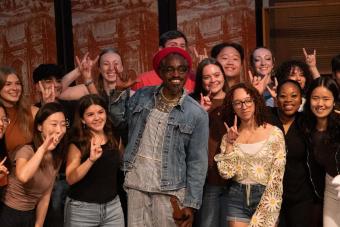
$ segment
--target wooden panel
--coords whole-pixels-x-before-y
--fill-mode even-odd
[[[255,1],[245,0],[203,0],[197,1],[181,0],[177,0],[177,16],[178,26],[187,36],[189,40],[189,45],[190,49],[197,48],[199,52],[203,52],[203,47],[210,51],[211,47],[222,42],[238,42],[245,48],[245,58],[246,62],[245,66],[247,66],[247,62],[250,51],[255,48],[256,44],[255,4]]]
[[[0,2],[0,64],[12,66],[17,70],[18,74],[22,75],[24,79],[24,86],[27,88],[32,88],[32,72],[39,64],[46,63],[56,63],[56,41],[55,34],[54,11],[54,6],[53,1],[39,0],[33,1],[16,1],[4,0]]]
[[[72,0],[72,18],[75,56],[83,56],[88,50],[92,56],[97,55],[103,47],[116,47],[121,54],[125,69],[130,71],[136,75],[142,72],[150,70],[152,67],[151,61],[154,54],[158,48],[158,28],[157,1],[149,0],[140,1],[116,0],[99,1],[95,0],[79,1],[81,0]]]
[[[340,4],[313,4],[315,5],[299,6],[291,6],[287,7],[281,6],[278,8],[275,7],[266,9],[269,23],[269,31],[268,44],[273,51],[278,64],[287,59],[303,59],[302,47],[307,48],[311,53],[315,48],[317,51],[317,61],[319,70],[323,74],[331,74],[330,61],[333,56],[340,53]]]

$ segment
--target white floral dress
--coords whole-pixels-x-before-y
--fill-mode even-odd
[[[265,190],[254,214],[251,219],[249,226],[253,227],[257,226],[268,227],[274,227],[277,221],[281,207],[283,187],[282,184],[286,160],[285,143],[283,134],[281,130],[274,126],[270,136],[265,143],[261,150],[260,150],[254,154],[249,154],[241,151],[239,144],[235,142],[233,145],[232,151],[228,154],[224,153],[226,149],[226,143],[225,134],[222,140],[221,147],[222,153],[215,156],[219,172],[222,177],[226,179],[233,178],[234,181],[239,182],[245,179],[250,179],[263,185],[266,186]]]

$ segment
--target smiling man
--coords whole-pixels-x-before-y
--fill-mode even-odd
[[[169,47],[176,47],[180,48],[184,50],[187,50],[188,44],[187,46],[188,42],[186,36],[181,31],[175,30],[171,30],[162,34],[159,39],[159,50]],[[137,90],[143,87],[147,86],[151,86],[160,85],[162,82],[161,78],[158,76],[156,71],[154,70],[150,70],[152,71],[145,72],[138,76],[138,81],[132,88],[133,90]],[[184,86],[188,93],[192,92],[195,86],[195,76],[193,72],[191,72],[186,76],[188,77]]]
[[[171,47],[160,50],[153,58],[153,68],[162,81],[162,85],[139,89],[129,100],[128,96],[120,95],[118,99],[111,98],[109,107],[111,116],[114,123],[123,127],[129,127],[129,140],[124,155],[123,169],[126,172],[124,186],[128,194],[128,226],[159,226],[166,227],[181,223],[191,227],[193,218],[193,212],[200,207],[202,195],[207,169],[208,115],[197,102],[187,95],[184,86],[191,68],[192,60],[186,51],[177,47]],[[181,209],[179,218],[173,218],[173,208],[170,202],[170,198],[175,199]]]

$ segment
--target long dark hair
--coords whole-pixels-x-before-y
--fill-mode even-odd
[[[75,117],[73,126],[71,134],[71,143],[74,143],[78,147],[81,152],[82,160],[88,158],[90,153],[91,139],[93,135],[88,127],[82,123],[82,121],[85,111],[92,105],[98,105],[102,107],[105,111],[106,115],[107,115],[106,120],[104,127],[104,132],[108,139],[108,143],[113,149],[118,151],[119,145],[119,138],[114,132],[112,123],[108,115],[107,106],[104,99],[99,96],[95,94],[91,94],[84,96],[79,100],[78,105],[77,111],[75,113]]]
[[[227,122],[227,124],[232,125],[234,120],[235,113],[233,107],[233,99],[235,90],[240,89],[244,89],[250,96],[253,100],[255,107],[254,118],[257,125],[258,126],[265,125],[269,120],[268,110],[266,106],[263,98],[259,93],[257,89],[256,89],[251,85],[247,83],[240,83],[231,87],[229,91],[227,93],[224,100],[225,110],[226,111],[225,116],[225,122]],[[238,116],[237,115],[238,121],[238,125],[240,125],[240,120]]]
[[[316,117],[311,110],[311,104],[310,106],[311,96],[312,92],[318,87],[324,87],[331,92],[334,98],[334,103],[338,102],[339,93],[339,89],[337,84],[335,80],[334,80],[329,76],[322,76],[312,81],[312,82],[306,96],[306,102],[304,108],[304,121],[300,123],[302,123],[302,127],[306,135],[311,138],[312,133],[316,130],[317,121]],[[339,114],[335,113],[333,108],[332,112],[327,116],[327,128],[326,130],[330,136],[330,140],[325,143],[339,140],[340,134],[340,119]]]
[[[200,98],[200,94],[206,95],[209,93],[203,87],[202,82],[203,84],[203,71],[206,66],[211,64],[214,65],[218,66],[224,78],[225,82],[224,81],[223,91],[226,92],[227,92],[228,88],[227,79],[222,66],[221,65],[216,59],[212,58],[206,58],[200,62],[197,68],[196,74],[196,78],[195,87],[193,93],[189,95],[199,102]]]
[[[62,113],[66,116],[65,111],[62,105],[58,103],[54,102],[50,102],[52,103],[47,103],[42,106],[37,113],[35,117],[33,129],[33,150],[35,151],[42,145],[43,141],[42,134],[41,136],[41,131],[38,129],[44,122],[48,117],[55,113],[61,112]],[[66,140],[67,134],[65,134],[59,143],[53,151],[52,154],[54,167],[55,169],[59,167],[60,163],[64,160],[66,148],[67,138]],[[65,120],[66,122],[66,118],[65,116]]]

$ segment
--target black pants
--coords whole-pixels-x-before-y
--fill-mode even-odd
[[[312,200],[305,200],[307,201],[302,201],[298,203],[290,204],[283,202],[281,209],[280,216],[280,220],[279,227],[309,227],[314,226],[313,220],[314,212],[313,213],[314,207],[314,201]]]
[[[27,211],[20,211],[9,207],[2,203],[0,209],[0,226],[7,227],[34,227],[35,223],[35,210]]]

